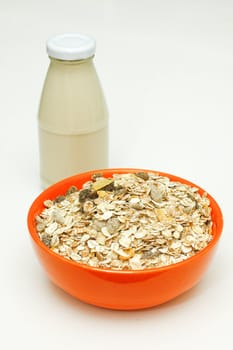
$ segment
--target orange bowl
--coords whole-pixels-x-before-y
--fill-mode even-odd
[[[215,200],[209,194],[208,196],[212,210],[212,214],[213,227],[212,228],[213,238],[206,248],[184,261],[164,267],[133,271],[123,271],[97,268],[68,260],[50,250],[47,246],[42,243],[37,233],[36,229],[35,216],[40,213],[44,208],[43,202],[47,199],[53,199],[60,195],[64,194],[68,188],[74,185],[81,188],[84,183],[89,180],[94,173],[101,172],[105,177],[110,177],[115,173],[127,173],[143,171],[157,173],[163,176],[167,176],[171,181],[178,181],[182,183],[197,187],[201,195],[204,191],[200,187],[186,180],[176,176],[161,172],[141,169],[113,169],[97,170],[79,174],[65,179],[51,186],[41,193],[35,200],[31,206],[28,215],[28,227],[34,248],[38,258],[51,280],[58,286],[71,295],[87,303],[106,308],[126,310],[135,309],[141,309],[155,306],[168,301],[172,299],[193,287],[202,277],[210,263],[221,235],[223,226],[223,220],[221,211]]]

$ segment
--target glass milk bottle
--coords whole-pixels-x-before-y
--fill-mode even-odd
[[[47,41],[47,52],[50,59],[50,63],[44,85],[40,102],[38,119],[39,127],[40,169],[41,183],[44,188],[58,181],[63,178],[88,170],[106,168],[108,165],[108,114],[101,86],[93,63],[93,59],[95,52],[95,41],[90,37],[78,34],[65,34],[53,37]]]

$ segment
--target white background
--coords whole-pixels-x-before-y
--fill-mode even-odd
[[[233,173],[232,169],[233,121],[233,0],[198,0],[192,1],[106,0],[26,1],[0,0],[0,105],[1,219],[0,260],[1,282],[0,314],[1,324],[1,349],[114,349],[217,349],[221,348],[232,349],[232,333],[233,289],[232,278],[233,234],[232,223]],[[169,303],[148,310],[132,312],[109,311],[84,304],[66,294],[51,283],[38,263],[31,246],[26,225],[27,211],[34,198],[40,193],[37,133],[37,112],[40,95],[49,60],[45,51],[45,41],[49,36],[64,32],[80,32],[93,35],[97,41],[95,64],[105,92],[110,114],[110,167],[139,167],[169,172],[191,180],[207,190],[219,203],[224,214],[225,224],[219,248],[210,268],[198,286]]]

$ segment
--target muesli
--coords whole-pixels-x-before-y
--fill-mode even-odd
[[[54,252],[68,259],[94,267],[118,270],[140,270],[165,266],[182,261],[192,256],[207,246],[212,237],[211,207],[206,193],[200,194],[197,188],[178,182],[170,181],[168,177],[153,173],[141,172],[137,173],[115,174],[109,179],[99,174],[95,174],[90,181],[86,182],[80,190],[73,186],[69,189],[65,195],[58,196],[55,200],[49,199],[44,202],[45,208],[36,218],[36,228],[41,241]]]

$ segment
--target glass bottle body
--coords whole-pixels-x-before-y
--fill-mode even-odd
[[[44,188],[64,178],[80,172],[96,169],[106,168],[108,165],[108,114],[105,101],[101,87],[93,62],[92,58],[76,61],[64,61],[51,58],[51,60],[45,81],[42,93],[38,116],[39,126],[40,166],[41,183]]]

